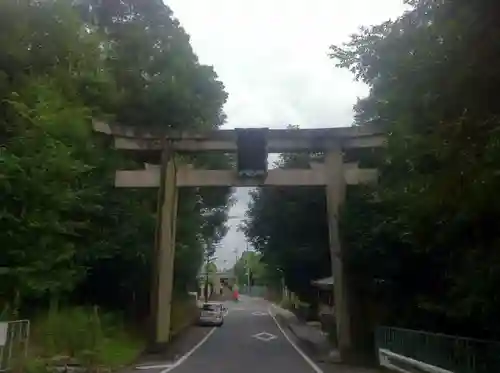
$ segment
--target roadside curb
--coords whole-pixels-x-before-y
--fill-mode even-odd
[[[275,313],[276,320],[287,330],[303,350],[310,356],[319,362],[333,362],[328,360],[328,354],[332,349],[329,343],[318,343],[307,338],[299,333],[296,329],[302,325],[302,324],[293,313],[273,304],[273,307],[276,312]],[[284,313],[286,313],[290,316],[285,316]]]
[[[340,356],[337,351],[327,339],[324,343],[317,343],[309,339],[297,332],[296,328],[304,324],[298,319],[294,313],[272,303],[272,308],[275,312],[273,313],[276,320],[287,332],[297,345],[312,359],[321,366],[324,372],[347,373],[386,373],[387,371],[377,367],[358,365],[352,365],[344,363],[340,360]]]
[[[284,315],[276,314],[275,316],[279,323],[286,328],[287,331],[291,333],[293,337],[302,349],[310,356],[315,360],[321,362],[325,362],[325,353],[324,348],[311,341],[297,333],[293,327],[291,322]]]

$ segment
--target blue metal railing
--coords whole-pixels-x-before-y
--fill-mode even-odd
[[[379,327],[376,332],[376,339],[377,349],[384,349],[396,354],[430,365],[457,373],[496,373],[500,372],[500,343],[468,338],[457,337],[420,331],[389,327]]]

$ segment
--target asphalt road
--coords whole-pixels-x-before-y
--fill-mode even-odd
[[[294,373],[317,373],[321,371],[311,362],[306,360],[291,342],[284,335],[269,312],[270,305],[267,301],[243,297],[239,303],[229,302],[225,303],[229,311],[222,327],[218,328],[200,345],[188,356],[182,358],[178,364],[163,370],[159,373],[277,373],[281,372]]]

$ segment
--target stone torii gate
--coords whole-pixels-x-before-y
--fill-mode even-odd
[[[115,177],[115,186],[129,188],[159,188],[157,234],[155,247],[157,260],[155,264],[151,307],[154,324],[153,343],[159,347],[170,341],[170,327],[178,188],[187,187],[229,186],[233,187],[270,186],[325,186],[329,225],[329,241],[333,276],[338,345],[342,360],[347,360],[353,355],[355,348],[350,308],[354,306],[350,300],[343,263],[338,228],[338,217],[339,207],[344,200],[346,185],[377,181],[377,170],[359,168],[357,163],[344,163],[343,156],[344,152],[354,148],[379,147],[385,143],[384,129],[372,126],[317,129],[255,129],[217,130],[205,133],[191,133],[154,129],[148,130],[94,122],[94,131],[113,136],[115,148],[135,153],[147,162],[142,170],[117,170]],[[250,173],[245,170],[212,170],[196,169],[188,164],[181,164],[175,154],[216,151],[237,154],[239,166],[249,160],[248,148],[253,148],[251,157],[266,162],[268,153],[325,152],[324,163],[312,163],[310,169],[274,169],[267,171],[267,162],[263,172]]]

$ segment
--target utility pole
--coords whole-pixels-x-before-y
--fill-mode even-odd
[[[209,301],[208,300],[208,285],[209,281],[208,268],[209,260],[208,255],[205,255],[205,279],[204,294],[205,302]]]
[[[235,261],[233,267],[233,275],[236,276],[236,266],[238,262],[238,250],[236,247],[233,251],[233,252],[235,255]]]
[[[281,296],[283,300],[286,295],[286,288],[284,274],[283,270],[279,268],[277,268],[277,270],[280,274],[281,290]]]
[[[238,250],[236,247],[233,251],[233,252],[235,255],[235,261],[232,269],[233,275],[233,279],[234,283],[233,284],[232,289],[238,288],[237,280],[236,266],[238,262]]]
[[[204,293],[205,301],[208,301],[208,295],[209,275],[209,265],[211,261],[212,260],[216,258],[210,258],[209,254],[211,250],[212,246],[212,242],[210,241],[206,243],[205,256],[205,280]]]
[[[235,266],[238,261],[238,257],[239,251],[236,247],[233,251],[235,254]]]
[[[250,295],[251,292],[250,273],[249,257],[248,242],[246,242],[245,260],[246,264],[247,283],[247,290]]]
[[[251,281],[250,276],[250,268],[247,263],[247,282],[248,288],[249,290],[251,286],[250,279]]]

